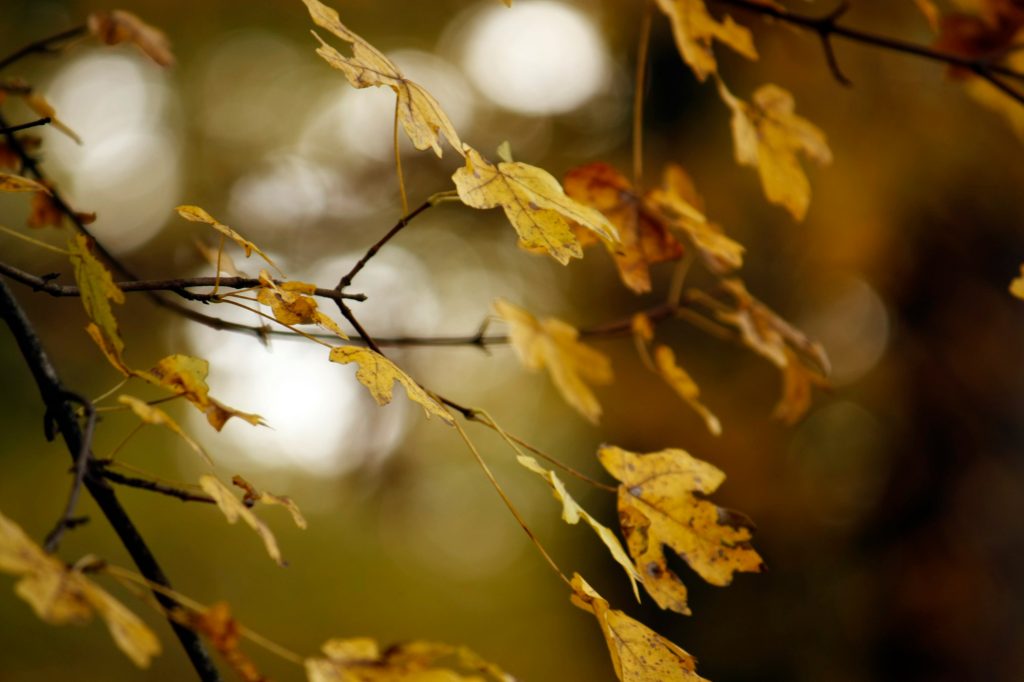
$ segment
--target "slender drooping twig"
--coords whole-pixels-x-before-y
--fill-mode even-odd
[[[45,54],[59,51],[59,45],[66,43],[83,35],[87,32],[87,26],[83,24],[42,39],[32,42],[0,60],[0,70],[31,54],[41,53]]]
[[[86,439],[67,397],[67,392],[34,329],[5,283],[0,279],[0,317],[11,332],[39,390],[49,416],[59,431],[72,458],[80,453]],[[133,522],[109,485],[100,478],[86,475],[84,485],[117,534],[143,576],[151,582],[169,587],[169,581]],[[171,620],[170,624],[199,677],[203,682],[219,682],[220,676],[201,640],[194,632]],[[174,606],[174,602],[158,592],[154,592],[156,599],[169,610]]]
[[[74,513],[85,479],[91,457],[91,450],[96,421],[96,411],[91,401],[76,393],[69,391],[65,391],[60,395],[65,401],[69,400],[80,404],[85,412],[86,422],[78,452],[74,454],[74,476],[71,489],[64,509],[55,526],[46,537],[43,546],[44,550],[49,553],[54,553],[59,545],[60,540],[65,530],[73,526]]]
[[[0,129],[0,134],[12,133],[17,132],[34,127],[46,125],[52,122],[51,117],[44,117],[39,119],[25,123],[6,127]]]
[[[791,12],[772,3],[763,3],[756,0],[713,0],[719,4],[738,8],[816,33],[821,40],[831,69],[841,80],[846,80],[839,69],[831,48],[831,40],[833,36],[897,53],[905,54],[965,69],[990,83],[1018,102],[1024,104],[1024,94],[1007,84],[1000,76],[1024,83],[1024,73],[1008,66],[996,63],[984,58],[968,57],[849,27],[838,22],[845,12],[846,2],[841,3],[837,9],[821,17],[810,16]]]

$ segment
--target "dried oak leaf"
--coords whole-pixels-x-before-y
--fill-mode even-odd
[[[266,425],[259,415],[241,412],[225,405],[209,396],[209,388],[206,382],[206,378],[209,372],[209,364],[206,360],[181,354],[175,354],[161,359],[151,370],[139,371],[131,371],[131,374],[183,397],[205,414],[209,423],[219,432],[231,417],[237,417],[253,425]]]
[[[724,102],[732,112],[731,123],[736,160],[739,164],[757,168],[766,198],[769,202],[785,207],[798,222],[806,216],[811,196],[810,183],[797,157],[800,152],[819,164],[831,164],[832,156],[823,132],[808,120],[795,114],[795,103],[791,94],[778,86],[770,84],[762,86],[754,93],[751,104],[738,99],[719,80],[718,89]]]
[[[31,606],[39,618],[52,625],[85,624],[96,614],[104,619],[115,643],[138,667],[147,668],[152,658],[162,650],[159,641],[150,629],[133,613],[108,593],[75,569],[66,567],[61,561],[45,552],[29,538],[19,526],[0,513],[0,570],[20,577],[14,591]]]
[[[44,185],[32,179],[12,174],[4,173],[0,173],[0,192],[36,192],[49,193],[49,189]]]
[[[655,680],[662,682],[708,682],[696,673],[696,659],[681,648],[619,610],[615,610],[578,574],[574,574],[572,581],[573,593],[571,600],[574,605],[592,614],[597,620],[609,650],[615,672],[620,682],[649,682]]]
[[[539,320],[527,311],[502,299],[497,299],[493,305],[493,310],[498,317],[508,324],[511,343],[523,365],[532,371],[547,368],[553,382],[565,400],[592,423],[597,423],[601,414],[601,407],[588,384],[605,385],[612,382],[613,376],[611,364],[607,356],[578,340],[579,332],[569,324],[554,318]]]
[[[341,346],[330,349],[330,361],[341,364],[358,363],[356,377],[370,392],[377,403],[382,406],[390,403],[393,393],[393,385],[396,381],[404,387],[409,398],[422,406],[428,417],[434,414],[449,424],[454,424],[454,419],[448,410],[396,365],[387,358],[371,349],[352,346]]]
[[[661,216],[647,209],[642,198],[638,196],[629,180],[608,163],[594,162],[570,170],[564,177],[563,184],[566,195],[580,203],[600,211],[617,229],[621,243],[604,242],[613,257],[623,283],[636,293],[648,293],[651,289],[650,265],[679,259],[684,254],[684,248],[670,231]],[[591,230],[577,229],[575,234],[583,246],[600,241]]]
[[[115,45],[126,42],[133,44],[144,54],[157,64],[163,67],[172,66],[175,60],[170,50],[170,42],[163,32],[142,20],[135,14],[122,10],[92,12],[87,19],[88,30],[101,42],[107,45]]]
[[[124,350],[124,344],[120,336],[117,320],[114,316],[111,303],[124,304],[124,294],[114,281],[110,272],[92,252],[92,242],[88,237],[76,233],[69,240],[68,245],[75,278],[79,288],[81,301],[88,317],[96,326],[104,342],[101,347],[109,348],[116,357],[120,358]]]
[[[257,246],[243,237],[233,229],[221,223],[199,206],[183,205],[176,208],[177,213],[184,219],[194,222],[199,222],[211,225],[216,230],[243,248],[246,257],[250,256],[252,252],[256,252],[263,260],[280,273],[284,274],[269,257]]]
[[[482,673],[486,678],[500,682],[515,682],[514,678],[465,647],[454,646],[442,643],[415,641],[394,645],[383,651],[375,640],[369,638],[330,639],[321,647],[325,657],[305,659],[307,682],[483,682]],[[440,667],[439,661],[443,659],[450,659],[453,665],[471,674],[467,675],[450,667]]]
[[[473,148],[465,145],[466,165],[455,172],[453,179],[461,201],[471,207],[481,209],[502,208],[518,234],[522,246],[529,249],[545,250],[563,265],[572,258],[582,258],[582,248],[570,225],[574,223],[593,232],[601,239],[618,244],[619,236],[615,227],[596,209],[583,205],[566,195],[558,181],[545,170],[525,163],[502,161],[493,165]]]
[[[123,394],[118,397],[118,402],[128,407],[143,423],[151,425],[164,426],[182,438],[195,452],[201,456],[208,465],[213,466],[213,461],[201,446],[184,431],[166,412],[155,406],[132,396]]]
[[[293,281],[276,284],[265,270],[261,270],[259,277],[261,284],[257,297],[259,303],[270,307],[276,320],[286,325],[307,324],[316,324],[332,332],[343,339],[349,339],[334,320],[319,310],[317,301],[309,295],[315,292],[317,288],[315,284]]]
[[[403,128],[417,149],[432,149],[438,157],[442,156],[441,140],[442,135],[458,153],[462,154],[462,143],[450,120],[436,100],[421,86],[405,77],[397,67],[381,52],[341,23],[338,13],[317,0],[303,0],[315,24],[327,30],[352,46],[352,56],[347,58],[313,32],[321,45],[316,52],[331,66],[343,72],[352,86],[359,88],[386,86],[392,89],[397,97],[396,115]]]
[[[199,484],[202,489],[213,498],[219,508],[231,525],[241,519],[259,535],[263,542],[268,555],[280,566],[286,565],[283,559],[275,537],[268,527],[225,485],[212,475],[204,475],[199,478]]]
[[[190,629],[206,638],[244,682],[269,682],[269,678],[263,676],[250,658],[240,649],[241,635],[241,628],[237,620],[231,615],[230,606],[225,602],[218,602],[201,612],[188,609],[181,609],[174,612],[177,620]]]
[[[554,496],[563,505],[562,520],[571,525],[575,525],[582,519],[591,527],[608,549],[614,560],[622,566],[629,578],[635,595],[639,602],[639,592],[637,583],[641,578],[618,538],[610,529],[601,524],[582,508],[568,492],[564,484],[554,471],[545,468],[538,463],[536,458],[521,454],[516,457],[519,464],[543,478],[551,488]]]
[[[699,80],[703,82],[709,75],[717,73],[717,64],[713,51],[713,42],[717,40],[748,59],[757,60],[758,56],[750,31],[746,28],[736,23],[728,16],[719,23],[707,10],[704,0],[657,0],[658,7],[670,19],[677,47],[683,59],[691,68]]]
[[[702,497],[714,492],[725,479],[724,473],[712,465],[697,459],[680,449],[668,449],[648,454],[636,454],[614,446],[603,446],[598,453],[599,459],[607,471],[619,481],[618,502],[620,521],[630,554],[636,563],[646,590],[662,608],[689,615],[685,585],[667,566],[663,546],[671,548],[699,575],[712,585],[729,585],[735,572],[760,572],[764,567],[761,558],[750,545],[751,534],[748,521],[738,514],[718,507]]]

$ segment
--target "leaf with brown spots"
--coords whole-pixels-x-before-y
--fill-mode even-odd
[[[599,449],[598,456],[605,469],[621,483],[618,492],[618,506],[623,534],[648,592],[662,608],[689,615],[684,584],[667,566],[663,546],[669,547],[708,583],[720,586],[729,585],[735,572],[759,572],[764,569],[762,559],[750,545],[750,523],[740,515],[718,507],[703,497],[716,491],[726,477],[713,465],[697,459],[680,449],[668,449],[648,454],[633,453],[614,446],[606,446]]]
[[[574,605],[592,614],[597,620],[609,650],[615,672],[620,682],[708,682],[696,673],[696,659],[681,648],[619,610],[615,610],[578,574],[574,574],[572,581],[573,593],[571,600]]]

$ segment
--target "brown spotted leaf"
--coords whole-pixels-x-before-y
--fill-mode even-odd
[[[763,570],[762,559],[750,545],[751,535],[748,522],[739,515],[720,508],[704,498],[720,486],[726,476],[717,468],[678,449],[668,449],[648,454],[633,453],[614,446],[605,446],[599,450],[598,457],[608,472],[619,481],[618,505],[623,533],[647,591],[661,607],[688,615],[685,587],[667,566],[662,546],[671,548],[699,575],[712,585],[729,585],[735,572],[758,572]]]

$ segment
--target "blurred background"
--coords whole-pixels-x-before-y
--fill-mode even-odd
[[[1022,145],[1005,121],[974,103],[937,65],[839,42],[836,52],[853,88],[832,80],[815,37],[734,14],[753,28],[762,59],[751,64],[718,49],[723,75],[741,97],[768,81],[793,91],[799,112],[826,130],[836,162],[811,172],[814,196],[802,225],[764,201],[755,172],[734,164],[726,108],[683,66],[664,17],[654,17],[645,133],[647,182],[654,185],[665,162],[678,161],[693,174],[711,217],[748,248],[743,276],[752,292],[824,344],[833,361],[832,390],[818,393],[809,415],[791,428],[770,419],[780,380],[767,361],[679,322],[659,327],[725,426],[718,438],[639,361],[629,339],[594,342],[613,359],[617,382],[598,391],[605,417],[593,428],[562,402],[545,375],[527,373],[508,348],[396,349],[391,356],[421,382],[459,402],[488,409],[506,429],[602,479],[594,453],[603,441],[641,452],[680,446],[728,473],[716,502],[745,511],[758,523],[754,541],[770,569],[714,589],[683,566],[694,616],[682,617],[633,601],[619,569],[588,530],[564,525],[549,490],[483,429],[470,431],[529,523],[566,571],[582,573],[606,598],[700,658],[699,673],[713,681],[1024,680],[1024,304],[1006,292],[1024,257]],[[227,525],[216,510],[128,489],[120,495],[178,589],[205,604],[226,599],[244,625],[308,656],[330,637],[372,636],[386,643],[415,638],[466,644],[525,680],[613,680],[608,654],[591,617],[577,609],[510,516],[454,433],[399,396],[379,409],[345,366],[331,365],[319,345],[275,340],[267,348],[246,337],[195,326],[132,296],[118,312],[131,364],[144,367],[175,351],[209,359],[211,394],[236,408],[264,415],[271,430],[233,421],[217,435],[188,404],[168,409],[214,455],[225,478],[239,472],[259,487],[294,497],[310,521],[301,532],[278,509],[263,510],[290,566],[273,565],[250,530]],[[177,204],[198,204],[266,249],[290,277],[330,286],[401,214],[391,153],[392,92],[353,89],[317,55],[302,2],[128,0],[123,6],[168,33],[178,62],[164,71],[130,47],[102,48],[87,41],[59,58],[31,57],[6,71],[37,85],[84,144],[43,130],[45,166],[80,210],[98,212],[94,233],[135,270],[153,278],[212,274],[193,244],[213,234],[174,215]],[[633,58],[640,22],[637,3],[594,0],[455,1],[336,0],[343,21],[439,98],[463,138],[487,154],[507,139],[516,158],[561,174],[598,158],[628,171]],[[624,317],[664,296],[672,265],[655,267],[655,295],[637,297],[621,286],[610,257],[596,249],[567,267],[520,250],[503,215],[447,204],[427,212],[376,257],[354,286],[371,297],[355,311],[373,336],[473,334],[498,296],[580,326]],[[54,628],[36,618],[0,576],[0,680],[168,680],[192,676],[165,623],[118,588],[112,588],[155,626],[166,651],[141,672],[114,648],[103,626]],[[42,405],[7,331],[0,338],[0,509],[38,539],[52,526],[66,495],[68,454],[42,437]],[[83,332],[85,318],[77,299],[53,299],[12,283],[70,388],[96,397],[119,380]],[[85,2],[5,0],[0,54],[79,23],[99,5]],[[163,430],[145,428],[127,443],[118,458],[171,480],[192,481],[205,469],[188,447]],[[851,25],[923,43],[933,38],[911,2],[861,2],[846,17]],[[458,157],[417,153],[403,144],[411,204],[448,188]],[[89,552],[126,566],[130,561],[91,502],[83,503],[93,522],[66,535],[60,555],[70,561]],[[67,270],[54,255],[0,234],[2,259],[34,274]],[[116,412],[98,428],[95,451],[102,456],[117,448],[135,424]],[[597,517],[615,526],[614,496],[569,481],[573,493]],[[29,209],[25,196],[0,195],[0,225],[22,229]],[[300,669],[250,646],[255,661],[274,679],[301,679]],[[4,111],[15,123],[32,116],[12,101]],[[798,9],[825,13],[822,3],[797,3]]]

